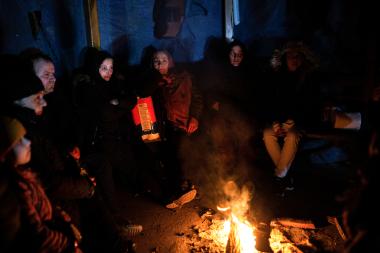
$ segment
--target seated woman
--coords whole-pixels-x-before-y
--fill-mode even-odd
[[[275,51],[272,62],[273,71],[269,78],[270,87],[267,92],[265,101],[268,103],[265,108],[266,112],[265,116],[267,125],[264,129],[263,138],[266,149],[270,156],[273,162],[276,182],[278,182],[281,190],[293,190],[292,179],[287,176],[296,155],[301,137],[300,129],[314,124],[320,121],[320,112],[318,87],[312,74],[316,67],[316,62],[311,53],[301,42],[289,42],[282,51]],[[279,144],[283,142],[282,146]]]
[[[223,61],[218,62],[218,66],[216,69],[205,66],[200,78],[200,82],[204,90],[207,109],[218,111],[223,110],[223,106],[228,105],[232,106],[244,112],[248,113],[252,106],[253,101],[252,94],[254,83],[255,74],[251,71],[255,70],[249,68],[249,59],[246,47],[242,42],[235,40],[227,45],[227,49],[223,55]]]

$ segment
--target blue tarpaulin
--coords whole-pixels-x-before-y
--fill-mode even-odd
[[[253,55],[260,57],[266,57],[285,40],[291,38],[302,39],[314,48],[323,60],[329,61],[325,65],[330,67],[334,64],[341,64],[343,69],[348,64],[354,64],[345,58],[363,54],[363,31],[360,27],[366,22],[365,15],[361,10],[361,5],[339,0],[322,1],[272,0],[267,1],[253,0],[240,0],[240,24],[235,27],[234,36],[247,44]],[[156,0],[97,0],[101,47],[110,52],[121,62],[131,65],[139,64],[145,47],[151,46],[169,49],[173,54],[176,61],[183,62],[194,62],[203,58],[206,44],[209,38],[223,38],[224,24],[223,17],[224,1],[206,0],[185,0],[185,13],[180,32],[173,38],[155,38],[153,31],[154,24],[153,15],[153,8]],[[83,48],[87,46],[85,13],[84,8],[84,1],[74,0],[47,1],[35,0],[0,0],[0,53],[18,53],[22,50],[29,47],[38,47],[53,58],[57,66],[58,74],[73,70],[80,64],[80,54]],[[31,13],[37,18],[37,33],[34,37],[30,18]]]

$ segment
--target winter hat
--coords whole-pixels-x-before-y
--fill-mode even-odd
[[[9,101],[15,101],[32,95],[42,91],[44,90],[44,87],[40,79],[33,73],[26,73],[26,72],[22,74],[19,74],[23,76],[20,78],[16,78],[19,80],[14,80],[16,81],[10,83],[10,88],[8,92]]]
[[[26,134],[26,131],[22,124],[17,120],[13,118],[5,117],[1,117],[0,120],[0,161],[2,161],[10,150],[14,147],[17,142]]]
[[[1,74],[0,73],[1,83],[1,92],[2,100],[8,102],[6,103],[11,103],[16,100],[24,98],[37,93],[44,90],[44,87],[41,81],[35,74],[31,63],[26,61],[22,61],[18,56],[8,56],[6,61],[2,60],[0,64]]]
[[[276,70],[278,70],[284,63],[284,57],[285,57],[287,53],[297,53],[303,55],[305,59],[305,63],[308,72],[313,70],[317,68],[319,64],[318,60],[309,48],[301,41],[289,41],[281,50],[277,49],[274,50],[271,61],[271,66]]]

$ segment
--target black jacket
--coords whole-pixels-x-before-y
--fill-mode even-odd
[[[87,179],[79,175],[73,176],[64,165],[64,156],[50,138],[44,131],[45,127],[41,125],[38,116],[30,109],[17,106],[12,106],[8,111],[7,115],[16,118],[23,124],[27,131],[27,136],[31,141],[31,148],[32,152],[31,157],[31,166],[38,174],[49,196],[58,199],[62,199],[66,200],[71,199],[80,199],[89,197],[93,187],[87,180]]]

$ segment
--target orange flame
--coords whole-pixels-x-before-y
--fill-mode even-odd
[[[226,212],[229,217],[230,218],[224,221],[223,232],[224,244],[225,248],[232,247],[238,252],[243,253],[249,253],[258,252],[255,247],[256,245],[256,239],[254,235],[255,228],[251,225],[246,216],[249,206],[250,195],[248,190],[244,188],[241,190],[237,187],[235,183],[230,181],[225,185],[224,190],[226,194],[229,198],[228,205],[224,203],[223,207],[218,206],[217,208],[219,211]]]

